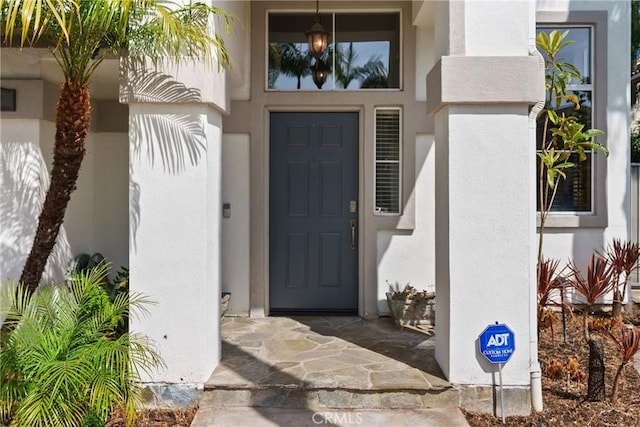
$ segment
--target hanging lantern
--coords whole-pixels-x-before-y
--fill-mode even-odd
[[[320,23],[319,6],[319,0],[317,2],[315,21],[310,30],[306,31],[305,33],[308,43],[309,54],[317,60],[321,58],[328,46],[328,40],[329,34]]]
[[[312,78],[318,89],[321,89],[327,78],[328,73],[328,69],[322,60],[317,59],[314,65],[311,67],[312,71]]]

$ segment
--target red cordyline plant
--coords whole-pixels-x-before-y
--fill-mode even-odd
[[[612,290],[612,281],[613,271],[609,266],[606,259],[595,251],[591,256],[588,267],[586,280],[573,261],[569,266],[572,273],[571,281],[574,288],[586,301],[583,318],[583,329],[585,340],[589,347],[589,353],[587,395],[587,401],[601,401],[605,396],[604,346],[602,340],[590,335],[588,321],[591,308],[599,299]]]
[[[553,291],[560,290],[564,287],[563,282],[560,277],[564,269],[558,271],[560,261],[556,259],[545,259],[543,258],[539,264],[537,289],[538,297],[537,313],[538,327],[539,332],[542,326],[551,328],[552,342],[554,338],[553,324],[555,320],[553,313],[546,309],[547,306],[552,305],[560,306],[562,310],[569,308],[567,303],[563,301],[559,302],[552,298]]]
[[[623,242],[621,239],[614,239],[606,251],[606,257],[612,271],[613,295],[612,317],[621,318],[621,312],[622,302],[627,291],[627,286],[631,276],[631,273],[637,266],[638,259],[640,254],[639,249],[639,245],[630,241]]]
[[[608,264],[606,258],[597,253],[593,253],[588,264],[587,277],[584,277],[573,261],[568,266],[571,272],[570,281],[575,290],[585,299],[586,305],[584,313],[584,324],[583,322],[585,340],[588,342],[590,339],[588,324],[588,318],[591,307],[602,297],[612,290],[613,285],[612,276],[613,271]]]
[[[610,336],[616,344],[621,353],[622,359],[615,376],[613,384],[611,398],[612,402],[616,402],[618,397],[618,386],[624,369],[628,364],[636,353],[640,350],[640,329],[635,327],[631,328],[623,325],[621,327],[620,339],[609,333]]]

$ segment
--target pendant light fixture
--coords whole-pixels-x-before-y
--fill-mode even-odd
[[[320,23],[319,6],[319,0],[316,1],[316,14],[315,21],[310,30],[306,31],[305,33],[308,43],[309,54],[318,61],[322,57],[328,46],[328,40],[329,34]]]
[[[316,59],[315,64],[311,67],[312,71],[312,78],[314,83],[318,89],[321,89],[327,78],[328,72],[328,68],[321,59]]]

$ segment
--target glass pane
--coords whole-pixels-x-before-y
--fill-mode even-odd
[[[552,211],[591,212],[591,180],[592,156],[589,152],[585,161],[579,161],[577,154],[570,157],[569,161],[578,165],[565,170],[566,176],[559,184],[555,201],[552,207]],[[576,103],[565,99],[557,111],[558,115],[574,116],[578,117],[581,123],[585,124],[585,129],[592,128],[592,93],[588,91],[569,91],[568,94],[575,95],[579,101],[579,108],[576,108]],[[541,149],[545,115],[541,115],[538,119],[537,128],[537,150]],[[561,139],[553,141],[550,130],[548,130],[546,144],[553,143],[556,149],[560,150],[564,147]],[[537,176],[539,183],[540,162],[538,157]],[[538,211],[540,208],[539,197],[537,199]],[[553,123],[548,123],[549,128],[553,127]]]
[[[269,30],[267,88],[272,89],[288,90],[307,89],[318,89],[313,80],[312,69],[315,61],[308,53],[308,46],[305,34],[315,22],[316,13],[270,13],[268,20],[268,26]],[[320,14],[320,22],[326,31],[332,34],[332,14]],[[327,70],[329,74],[322,86],[323,91],[333,89],[331,71]],[[329,57],[329,49],[326,50],[324,61]],[[329,35],[329,44],[333,40]]]
[[[344,89],[400,88],[400,13],[346,13],[336,15],[336,40],[334,61],[335,65],[335,89]]]
[[[330,34],[328,48],[319,63],[309,55],[305,33],[314,24],[316,15],[312,13],[270,13],[268,19],[268,57],[267,88],[279,90],[314,90],[396,88],[400,88],[400,13],[339,13],[335,15],[336,29],[335,36],[337,40],[333,41],[333,14],[320,14],[320,23]],[[324,83],[318,83],[322,74],[325,78]]]
[[[577,67],[583,78],[582,84],[592,84],[591,61],[591,28],[587,27],[570,27],[564,28],[560,27],[548,28],[543,27],[537,29],[538,33],[542,31],[549,33],[556,28],[562,33],[570,31],[565,40],[571,40],[574,42],[567,46],[560,51],[560,56],[564,62],[568,62]]]
[[[591,212],[591,186],[592,164],[592,154],[587,152],[587,159],[580,163],[577,155],[572,155],[569,160],[577,164],[576,166],[565,170],[566,174],[566,179],[560,181],[554,203],[551,209],[554,212]],[[540,165],[540,159],[537,159],[537,176],[539,179]],[[537,209],[540,210],[539,196],[537,199]]]

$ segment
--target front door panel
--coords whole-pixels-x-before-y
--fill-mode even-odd
[[[358,113],[271,113],[270,142],[270,312],[328,312],[353,314],[357,312],[357,273],[358,129]]]

